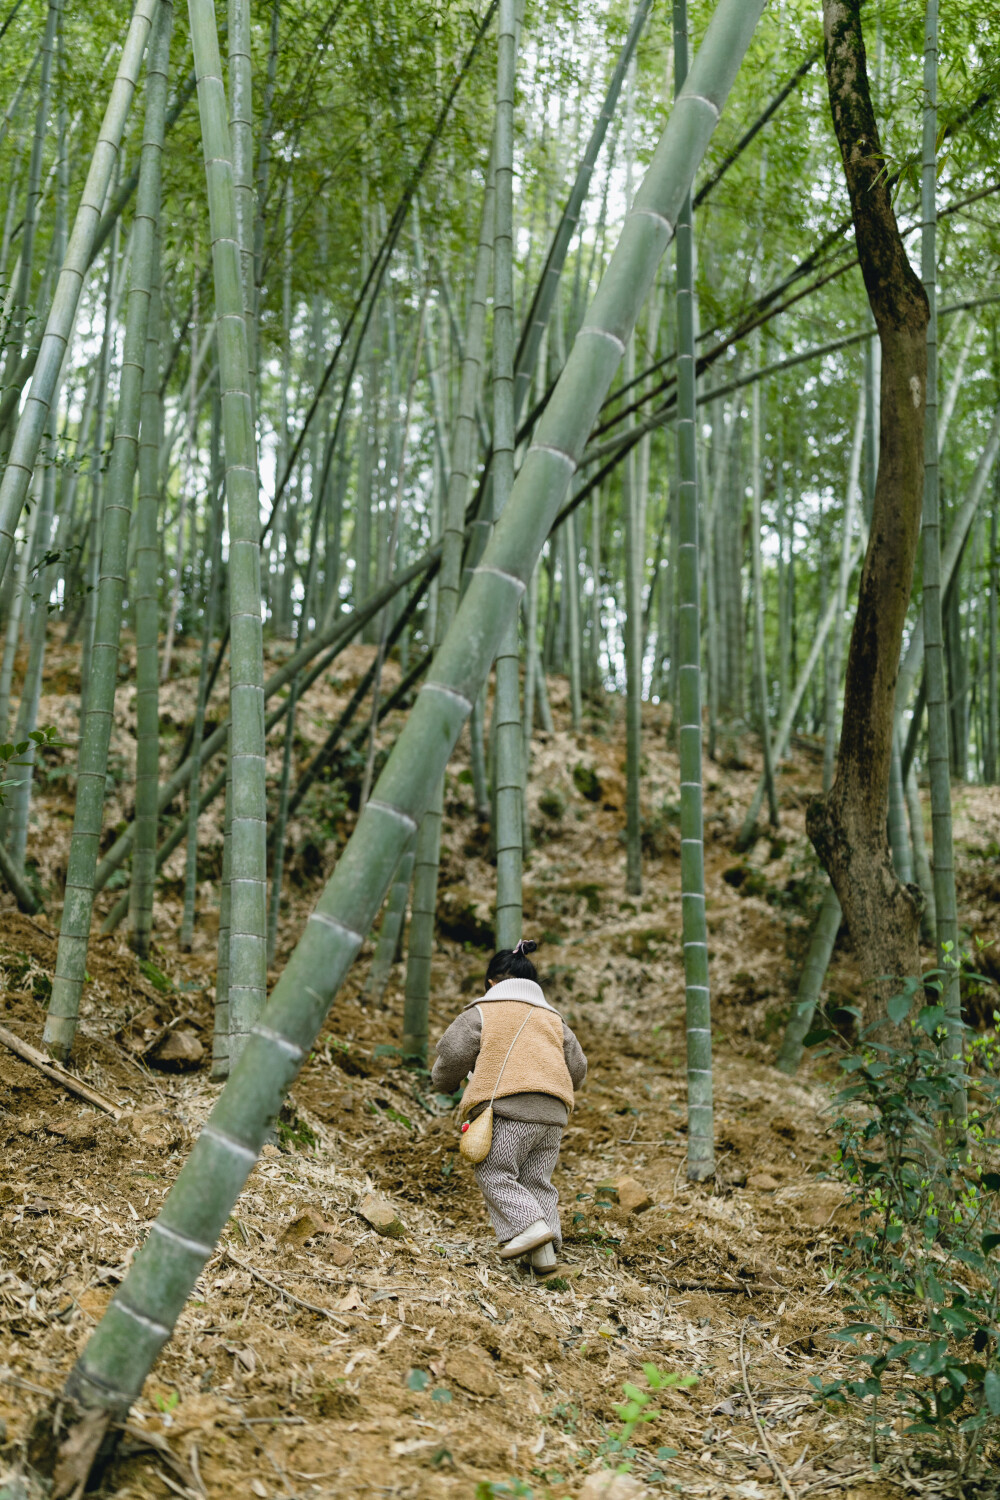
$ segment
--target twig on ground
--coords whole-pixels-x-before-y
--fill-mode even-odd
[[[277,1282],[273,1281],[253,1266],[239,1259],[225,1246],[222,1253],[233,1265],[254,1277],[292,1303],[304,1309],[326,1318],[347,1329],[350,1325],[327,1309],[318,1304],[314,1304],[293,1294]]]
[[[667,1286],[672,1290],[738,1294],[743,1292],[750,1298],[755,1293],[766,1291],[788,1291],[784,1285],[761,1283],[742,1283],[733,1285],[726,1283],[709,1283],[675,1280],[671,1278],[650,1278],[653,1282]]]
[[[185,1495],[205,1496],[206,1492],[187,1463],[173,1451],[165,1438],[155,1432],[147,1431],[130,1422],[125,1422],[120,1429],[133,1444],[138,1451],[146,1450],[154,1452],[171,1468],[183,1487],[179,1492]],[[165,1475],[157,1471],[170,1488],[175,1487]]]
[[[788,1500],[797,1500],[796,1494],[775,1455],[769,1442],[750,1389],[744,1346],[744,1339],[747,1319],[740,1326],[739,1343],[739,1360],[743,1386],[754,1423],[768,1459],[784,1494]]]
[[[298,1416],[271,1416],[269,1417],[245,1417],[241,1418],[235,1417],[229,1419],[233,1425],[251,1426],[258,1425],[308,1425],[305,1418]]]
[[[66,1090],[75,1094],[110,1115],[117,1121],[121,1119],[124,1110],[106,1096],[50,1060],[35,1047],[21,1039],[4,1027],[0,1025],[0,1042],[21,1059],[37,1069],[45,1076]]]

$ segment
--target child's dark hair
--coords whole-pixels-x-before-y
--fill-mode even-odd
[[[487,986],[492,981],[514,978],[536,981],[538,977],[536,968],[527,955],[537,949],[537,942],[521,939],[513,950],[498,950],[490,961],[486,973]]]

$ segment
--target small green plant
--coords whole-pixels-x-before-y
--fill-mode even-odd
[[[37,752],[41,750],[66,748],[64,744],[58,737],[58,730],[52,725],[30,731],[27,739],[16,743],[10,742],[0,743],[0,767],[5,774],[8,768],[31,764],[20,759],[34,746]],[[25,783],[23,778],[9,778],[4,775],[0,777],[0,808],[4,805],[7,791]]]
[[[475,1494],[475,1500],[506,1500],[506,1497],[518,1497],[518,1500],[533,1500],[534,1493],[533,1488],[522,1481],[512,1477],[509,1481],[481,1481],[477,1483]]]
[[[412,1121],[404,1114],[393,1106],[379,1107],[376,1103],[372,1102],[369,1107],[371,1113],[388,1119],[403,1126],[410,1131],[414,1128]]]
[[[636,1451],[629,1446],[632,1436],[639,1427],[655,1420],[661,1413],[660,1408],[653,1404],[655,1393],[661,1390],[673,1388],[686,1389],[698,1385],[698,1376],[693,1374],[682,1375],[675,1372],[662,1372],[654,1363],[644,1363],[643,1370],[648,1388],[644,1390],[627,1381],[623,1386],[625,1401],[614,1406],[622,1424],[618,1432],[610,1436],[600,1445],[599,1452],[608,1460],[617,1459],[616,1467],[618,1472],[628,1472]],[[675,1456],[675,1450],[660,1449],[657,1457],[665,1458]]]
[[[298,1113],[293,1106],[286,1101],[277,1119],[276,1126],[280,1147],[287,1151],[298,1150],[315,1150],[318,1143],[318,1138],[314,1130]]]
[[[171,979],[150,960],[142,960],[139,964],[140,971],[160,993],[171,993],[175,988]]]
[[[167,1414],[171,1413],[177,1406],[179,1402],[179,1392],[176,1390],[171,1390],[167,1396],[157,1393],[154,1394],[154,1401],[157,1407],[162,1413]]]
[[[903,1419],[905,1433],[930,1440],[964,1479],[1000,1428],[1000,1172],[994,1171],[1000,1138],[1000,1042],[995,1031],[978,1037],[965,1026],[965,1060],[950,1055],[945,1009],[936,999],[943,975],[908,980],[889,1002],[887,1020],[861,1028],[852,1047],[830,1026],[809,1039],[839,1049],[842,1084],[834,1095],[839,1140],[834,1169],[849,1184],[861,1227],[839,1250],[838,1282],[849,1293],[851,1322],[832,1336],[847,1344],[857,1370],[830,1383],[811,1377],[819,1400],[870,1403],[870,1454],[877,1460],[879,1441],[896,1427],[881,1402],[889,1396]],[[967,1124],[955,1119],[954,1104],[963,1090],[970,1099]]]
[[[560,1402],[553,1406],[547,1420],[560,1425],[565,1433],[573,1433],[576,1429],[580,1416],[580,1408],[574,1403]]]

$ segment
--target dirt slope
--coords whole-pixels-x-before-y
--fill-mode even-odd
[[[296,1116],[252,1174],[227,1231],[144,1394],[104,1493],[122,1497],[192,1495],[471,1497],[478,1492],[576,1498],[619,1431],[623,1382],[645,1386],[642,1364],[699,1379],[694,1388],[660,1393],[656,1418],[633,1434],[632,1471],[650,1493],[759,1498],[781,1493],[754,1417],[796,1494],[894,1496],[912,1492],[901,1448],[872,1482],[861,1425],[815,1406],[808,1378],[838,1369],[832,1247],[847,1218],[839,1188],[822,1175],[829,1161],[821,1079],[786,1080],[770,1066],[818,892],[803,836],[804,805],[819,768],[801,748],[782,778],[783,828],[740,860],[732,844],[757,773],[747,745],[728,745],[725,764],[705,764],[708,904],[716,1020],[717,1182],[696,1188],[685,1182],[683,988],[679,954],[678,782],[662,711],[646,714],[646,885],[641,902],[624,899],[623,740],[618,723],[602,717],[577,736],[562,728],[535,747],[529,803],[535,844],[525,882],[525,931],[538,937],[545,990],[579,1032],[592,1069],[565,1139],[559,1178],[566,1233],[567,1274],[546,1287],[498,1259],[472,1176],[457,1153],[455,1123],[395,1055],[403,970],[397,965],[384,1008],[366,1008],[359,997],[371,949],[366,946],[295,1089]],[[32,1410],[57,1386],[110,1297],[218,1093],[203,1068],[176,1075],[147,1069],[141,1050],[170,1024],[210,1047],[215,888],[203,885],[195,952],[179,953],[179,865],[158,903],[155,963],[143,970],[117,935],[93,943],[76,1067],[127,1108],[119,1124],[77,1102],[0,1048],[0,1409],[13,1462]],[[481,983],[492,883],[461,754],[449,773],[439,948],[434,969],[433,1037]],[[3,1024],[37,1042],[54,962],[58,912],[34,922],[0,905]],[[292,883],[280,943],[286,953],[352,819],[349,787],[325,787],[293,828]],[[1000,831],[997,795],[971,788],[959,809],[964,899],[976,931],[993,936],[992,858]],[[43,786],[30,850],[50,878],[65,860],[68,797],[58,776]],[[369,653],[357,649],[341,665],[338,682],[307,700],[297,746],[303,761],[363,672]],[[397,1209],[404,1237],[379,1237],[360,1211],[373,1192]],[[607,1184],[630,1176],[652,1203],[631,1213]],[[125,770],[114,797],[128,809],[128,704],[115,734]],[[166,722],[184,723],[182,683],[168,693]],[[850,990],[850,960],[838,953],[834,987]],[[70,719],[66,700],[54,695],[41,712]],[[559,683],[552,684],[557,725],[567,720]]]

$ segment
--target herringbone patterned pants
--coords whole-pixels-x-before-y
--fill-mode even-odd
[[[492,1144],[489,1154],[474,1170],[494,1230],[501,1244],[513,1238],[539,1219],[544,1219],[553,1232],[557,1250],[562,1240],[558,1209],[558,1193],[550,1180],[558,1159],[562,1129],[559,1125],[535,1124],[494,1116]]]

